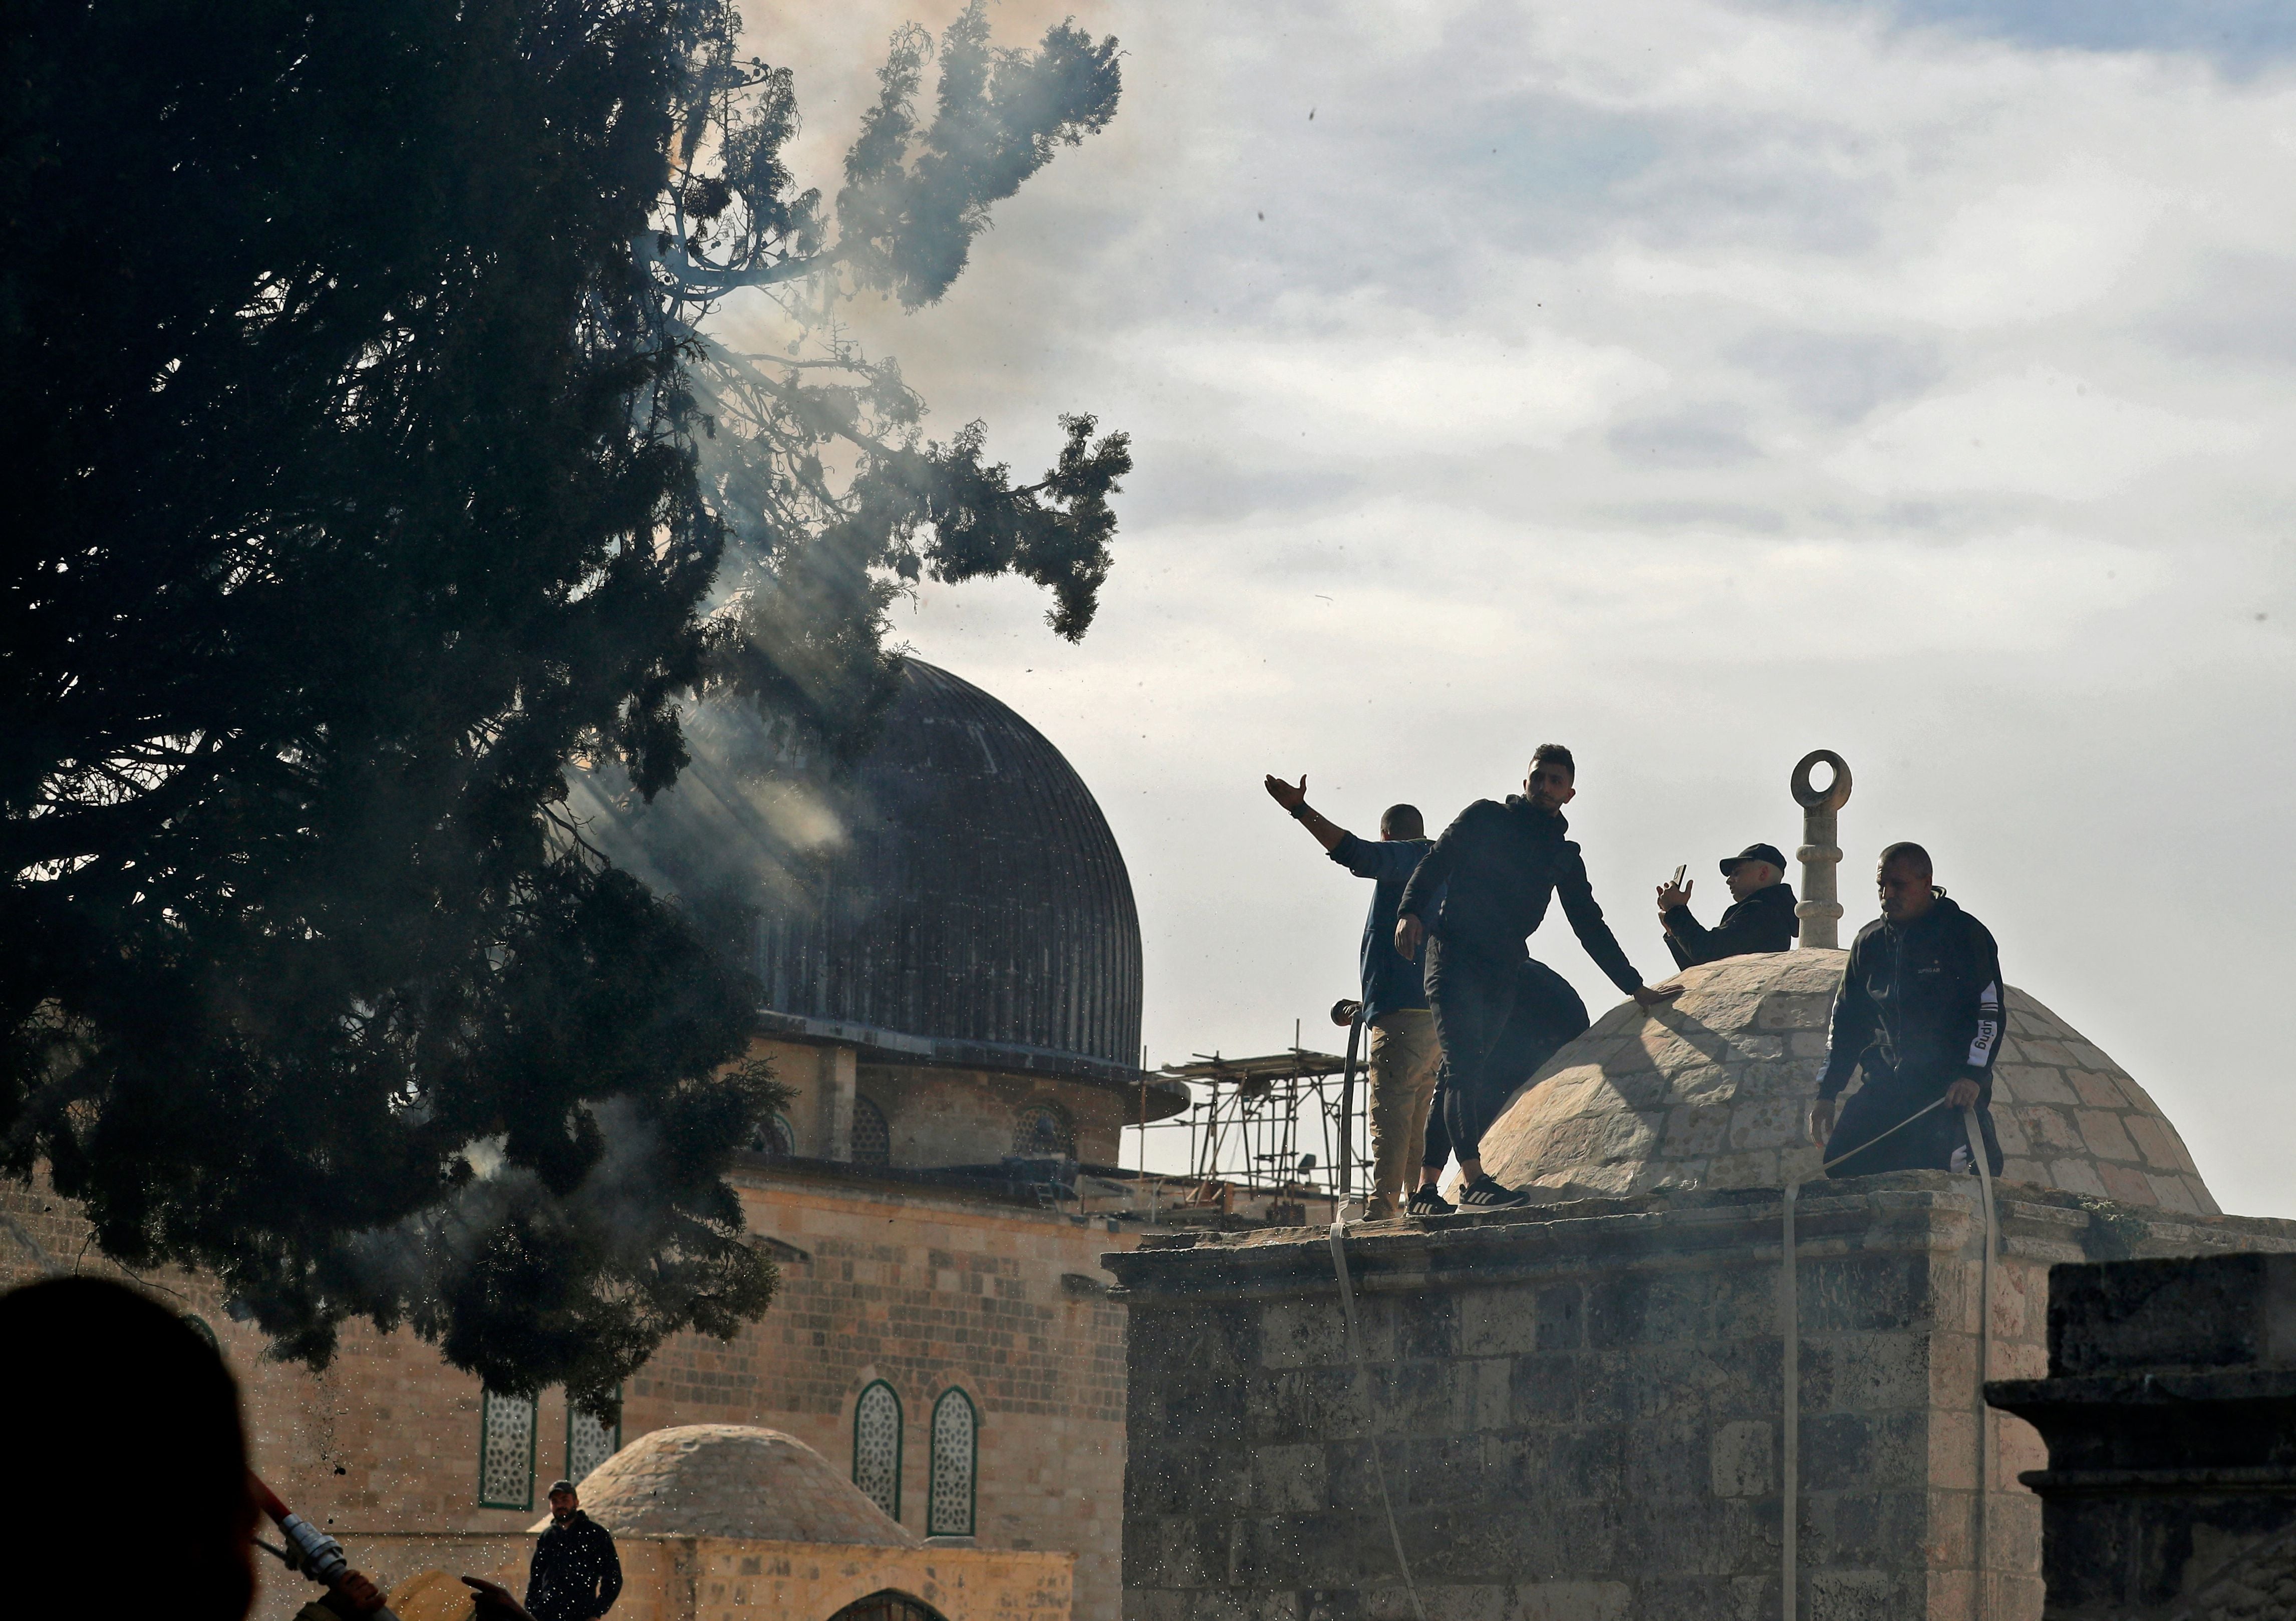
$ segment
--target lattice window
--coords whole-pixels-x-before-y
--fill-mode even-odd
[[[575,1407],[570,1399],[568,1407],[565,1477],[579,1485],[592,1471],[619,1451],[622,1441],[619,1422],[609,1427]],[[618,1386],[614,1395],[619,1402],[620,1393]]]
[[[885,1115],[876,1104],[865,1097],[857,1096],[854,1102],[851,1138],[851,1159],[853,1164],[866,1165],[890,1165],[890,1131]]]
[[[756,1123],[750,1146],[751,1151],[780,1158],[793,1157],[796,1152],[796,1138],[793,1127],[785,1116],[777,1111]]]
[[[1015,1127],[1013,1152],[1016,1156],[1045,1158],[1072,1158],[1074,1137],[1071,1123],[1062,1110],[1049,1105],[1037,1105],[1023,1110]]]
[[[890,1385],[881,1380],[873,1382],[861,1392],[855,1412],[853,1478],[856,1485],[890,1517],[898,1520],[902,1466],[903,1419],[899,1398]]]
[[[910,1595],[891,1590],[884,1590],[852,1602],[831,1617],[831,1621],[944,1621],[939,1612]]]
[[[927,1526],[927,1535],[970,1536],[974,1534],[976,1484],[978,1456],[978,1416],[972,1402],[962,1389],[952,1387],[939,1398],[933,1408]]]
[[[530,1510],[536,1450],[536,1410],[531,1398],[508,1396],[484,1390],[481,1401],[481,1429],[478,1495],[480,1507]]]

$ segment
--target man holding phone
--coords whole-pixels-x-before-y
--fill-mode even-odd
[[[1718,864],[1734,901],[1712,929],[1701,925],[1688,910],[1694,881],[1685,883],[1683,868],[1657,889],[1657,904],[1667,944],[1678,967],[1686,967],[1738,955],[1788,951],[1800,931],[1794,892],[1784,881],[1785,856],[1775,846],[1759,842]]]

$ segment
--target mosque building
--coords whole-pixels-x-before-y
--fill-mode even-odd
[[[1083,1206],[1075,1191],[1115,1169],[1123,1127],[1187,1107],[1186,1085],[1141,1071],[1142,948],[1125,862],[1094,797],[1059,751],[1011,709],[955,676],[910,658],[879,739],[850,772],[811,771],[748,711],[706,709],[694,720],[689,771],[649,805],[582,778],[573,801],[603,850],[686,907],[762,986],[753,1048],[792,1093],[731,1173],[751,1235],[779,1265],[781,1286],[770,1311],[729,1343],[688,1334],[668,1343],[626,1388],[618,1431],[571,1412],[559,1390],[529,1402],[483,1390],[411,1334],[351,1329],[327,1372],[277,1364],[205,1279],[154,1279],[211,1329],[243,1384],[258,1466],[275,1489],[390,1576],[396,1564],[520,1572],[545,1485],[561,1474],[578,1480],[649,1436],[742,1431],[749,1447],[654,1444],[636,1479],[704,1481],[698,1458],[812,1457],[726,1492],[777,1494],[776,1522],[862,1526],[820,1580],[712,1606],[709,1613],[931,1621],[1025,1609],[1044,1620],[1117,1621],[1125,1428],[1124,1321],[1101,1258],[1138,1230]],[[83,1253],[86,1230],[62,1200],[0,1189],[0,1284],[24,1280]],[[726,1507],[688,1489],[688,1513],[627,1521],[636,1536],[725,1537]],[[291,1615],[308,1590],[272,1569],[259,1615]],[[787,1566],[791,1532],[723,1559]],[[932,1598],[900,1576],[937,1560]]]

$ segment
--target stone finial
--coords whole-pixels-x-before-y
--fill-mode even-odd
[[[1795,767],[1791,782],[1792,794],[1804,810],[1803,843],[1796,853],[1801,866],[1800,900],[1795,910],[1801,922],[1800,945],[1805,948],[1836,948],[1842,908],[1839,902],[1835,870],[1843,854],[1837,843],[1836,813],[1850,798],[1852,781],[1850,770],[1840,754],[1820,748],[1807,754]],[[1812,769],[1822,762],[1832,769],[1831,781],[1823,790],[1812,787]]]

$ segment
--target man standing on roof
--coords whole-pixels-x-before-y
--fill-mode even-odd
[[[1414,958],[1426,942],[1426,989],[1449,1069],[1445,1091],[1446,1123],[1463,1174],[1462,1203],[1471,1208],[1496,1208],[1525,1203],[1528,1196],[1484,1174],[1480,1156],[1481,1137],[1513,1089],[1590,1024],[1583,1002],[1561,975],[1528,956],[1527,942],[1555,896],[1586,950],[1618,987],[1647,1008],[1670,1000],[1681,989],[1652,990],[1627,959],[1594,899],[1578,844],[1568,840],[1562,807],[1575,796],[1575,762],[1567,748],[1548,743],[1536,749],[1522,795],[1475,802],[1459,815],[1420,863],[1400,898],[1395,950]]]
[[[1361,1019],[1369,1028],[1369,1121],[1374,1167],[1372,1189],[1364,1212],[1366,1221],[1396,1216],[1414,1161],[1419,1158],[1441,1056],[1418,961],[1398,953],[1393,938],[1398,903],[1408,878],[1430,847],[1420,810],[1407,803],[1392,806],[1382,815],[1380,841],[1365,841],[1332,823],[1306,804],[1304,774],[1297,786],[1272,774],[1263,782],[1267,793],[1315,837],[1335,862],[1375,885],[1360,949]],[[1442,1203],[1431,1186],[1424,1190],[1427,1199]]]
[[[1844,1177],[1907,1169],[1949,1169],[1967,1142],[1963,1110],[1974,1107],[1992,1175],[2000,1175],[2003,1159],[1989,1112],[1993,1070],[2004,1024],[2004,991],[1995,941],[1985,926],[1933,885],[1931,859],[1921,845],[1900,842],[1882,852],[1877,878],[1882,917],[1862,928],[1850,948],[1833,1013],[1830,1048],[1811,1117],[1812,1138],[1824,1144],[1830,1176]],[[1854,1069],[1863,1070],[1863,1083],[1836,1116],[1836,1101]]]
[[[1759,843],[1718,863],[1734,901],[1711,930],[1698,923],[1687,907],[1694,883],[1670,882],[1658,886],[1657,903],[1668,946],[1678,967],[1684,968],[1734,956],[1789,950],[1800,931],[1794,893],[1784,880],[1785,858],[1775,846]]]

